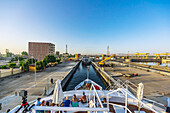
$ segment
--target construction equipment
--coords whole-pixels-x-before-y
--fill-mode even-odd
[[[116,55],[117,54],[114,54],[110,56],[99,62],[97,63],[100,65],[104,65],[106,60],[108,60]]]
[[[147,60],[147,55],[150,53],[136,53],[133,55],[138,56],[139,59],[139,55],[143,55],[142,59],[145,59],[145,55]]]

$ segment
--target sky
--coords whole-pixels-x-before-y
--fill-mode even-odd
[[[85,54],[107,54],[107,46],[109,46],[110,54],[117,53],[128,53],[142,52],[157,53],[170,52],[170,0],[0,0],[0,52],[5,54],[5,49],[9,48],[9,51],[17,54],[23,51],[28,51],[28,42],[49,42],[54,43],[56,47],[56,51],[65,52],[65,45],[68,44],[68,52],[72,54],[78,53]]]

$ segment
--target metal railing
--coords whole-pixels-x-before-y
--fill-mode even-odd
[[[55,107],[40,106],[34,106],[32,109],[32,113],[36,113],[37,110],[44,111],[51,111],[51,113],[55,113],[57,111],[74,111],[72,112],[80,111],[88,111],[92,112],[97,111],[95,112],[99,111],[108,112],[108,109],[106,108],[92,108],[78,107],[59,107],[55,106],[57,107],[53,106]]]
[[[94,101],[93,99],[94,103],[93,101],[93,107],[96,108],[96,101],[95,103],[96,99],[96,97],[102,109],[104,108],[104,107],[99,96],[97,91],[93,84],[92,84],[90,89],[89,96],[89,102],[91,98],[90,95],[91,97],[90,93],[91,95],[91,91],[93,91],[93,97]],[[102,111],[105,112],[109,112],[109,105],[108,101],[107,102],[107,109],[108,111]],[[108,99],[108,97],[106,98]],[[97,113],[97,111],[95,112]]]

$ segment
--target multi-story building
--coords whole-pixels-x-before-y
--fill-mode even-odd
[[[50,43],[36,42],[29,42],[28,45],[28,52],[29,58],[32,58],[33,57],[40,61],[47,55],[54,55],[55,53],[55,44]]]

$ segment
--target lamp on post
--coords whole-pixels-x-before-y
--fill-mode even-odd
[[[35,59],[35,86],[37,86],[36,75],[36,59],[32,56],[33,59]]]

